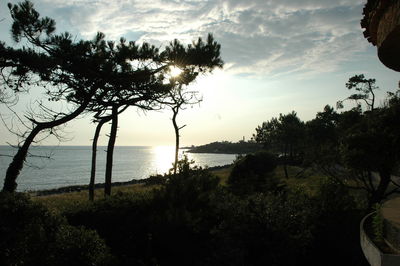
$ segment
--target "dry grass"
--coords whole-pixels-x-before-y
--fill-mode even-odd
[[[231,167],[223,168],[211,171],[213,174],[220,178],[220,183],[221,185],[225,185],[227,184],[227,180],[232,170],[233,166],[229,166]]]
[[[278,166],[275,171],[275,175],[279,177],[289,188],[295,189],[299,189],[305,192],[311,196],[315,195],[319,188],[322,182],[326,181],[327,177],[320,173],[311,170],[307,170],[303,171],[302,167],[292,166],[287,166],[289,179],[285,177],[283,166]]]
[[[309,171],[305,171],[299,178],[295,176],[302,170],[300,167],[288,166],[289,179],[286,180],[282,166],[278,166],[275,171],[275,175],[279,178],[290,188],[303,190],[310,195],[314,195],[317,191],[321,182],[327,178],[320,174]],[[68,209],[90,204],[88,200],[88,190],[80,190],[82,191],[76,192],[63,193],[43,196],[38,196],[32,195],[32,199],[35,201],[41,202],[51,210],[57,212],[61,212]],[[112,195],[124,193],[143,193],[157,188],[157,186],[147,186],[143,184],[134,184],[132,185],[128,185],[116,186],[112,188]],[[220,184],[224,186],[227,184],[227,180],[232,170],[233,166],[230,167],[212,170],[213,174],[220,178]],[[99,200],[104,199],[104,189],[100,188],[95,190],[95,200]]]
[[[31,195],[32,200],[39,202],[43,204],[51,210],[55,212],[61,212],[68,209],[85,205],[90,203],[88,199],[88,190],[80,190],[82,191],[55,194],[42,196]],[[143,184],[135,184],[131,185],[127,185],[117,186],[112,187],[112,195],[124,193],[141,193],[152,190],[158,188],[158,186],[147,186]],[[220,178],[221,185],[226,185],[227,179],[233,167],[224,168],[211,171]],[[104,188],[99,188],[95,190],[95,200],[99,200],[104,199]]]
[[[43,204],[51,210],[57,212],[61,212],[64,210],[88,204],[90,204],[89,199],[88,190],[82,190],[78,192],[73,192],[56,194],[41,196],[31,196],[32,200],[39,202]],[[158,186],[146,186],[143,184],[134,184],[132,185],[116,186],[112,188],[112,195],[124,193],[139,193],[153,190]],[[99,200],[104,199],[104,188],[99,188],[95,190],[95,200]]]

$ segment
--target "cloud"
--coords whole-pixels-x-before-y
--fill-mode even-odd
[[[154,0],[150,1],[138,0],[120,0],[116,1],[100,0],[85,1],[41,0],[38,8],[41,13],[55,18],[61,28],[91,39],[97,31],[102,31],[111,39],[118,39],[123,36],[130,40],[148,41],[158,45],[162,45],[175,38],[188,42],[200,36],[204,36],[210,31],[222,45],[222,56],[228,67],[227,70],[240,75],[275,75],[284,73],[315,72],[332,72],[355,54],[366,50],[368,44],[363,38],[359,24],[364,0],[246,0]]]

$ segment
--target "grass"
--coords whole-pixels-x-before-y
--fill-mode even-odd
[[[228,167],[215,170],[210,171],[215,175],[220,178],[220,183],[221,185],[225,185],[227,184],[227,180],[232,170],[233,166]]]
[[[55,194],[42,196],[38,196],[31,194],[32,200],[42,203],[52,211],[57,212],[62,212],[69,209],[76,207],[85,205],[90,203],[88,200],[88,190],[82,190],[80,191],[72,192]],[[159,187],[155,185],[148,186],[144,184],[135,184],[131,185],[113,186],[112,189],[112,195],[115,195],[123,193],[141,193],[153,190]],[[230,167],[213,170],[211,172],[220,178],[221,185],[226,185],[227,180],[233,166]],[[104,199],[104,188],[99,188],[95,190],[95,200],[99,200]]]
[[[43,204],[51,210],[57,212],[62,212],[65,210],[79,206],[85,205],[90,203],[88,199],[89,197],[88,190],[81,190],[81,191],[48,195],[44,196],[31,196],[32,200],[39,202]],[[123,193],[141,193],[152,190],[158,188],[155,185],[151,186],[147,186],[143,184],[132,184],[134,185],[116,186],[112,188],[112,195],[115,195]],[[95,190],[95,200],[99,200],[104,199],[104,188],[99,188]]]
[[[302,172],[302,168],[294,166],[288,166],[289,179],[285,179],[284,171],[282,166],[278,166],[275,171],[275,175],[279,178],[290,188],[300,189],[312,196],[316,193],[320,185],[326,178],[324,175],[308,170]],[[61,212],[64,210],[91,203],[88,200],[88,190],[82,190],[78,192],[63,193],[43,196],[36,196],[32,195],[33,200],[42,203],[51,210],[57,212]],[[157,188],[159,186],[147,186],[143,184],[135,184],[131,185],[114,186],[112,189],[112,195],[124,193],[143,193]],[[210,171],[220,178],[220,185],[227,186],[227,180],[232,170],[233,166],[217,169]],[[95,190],[95,200],[99,200],[104,199],[104,190],[100,188]],[[299,175],[300,171],[303,174]]]
[[[290,188],[294,189],[296,188],[304,191],[311,196],[315,195],[319,188],[321,183],[326,180],[327,177],[322,174],[309,169],[304,170],[303,168],[296,166],[289,166],[287,167],[289,179],[285,177],[283,166],[279,165],[275,171],[275,175],[279,178]]]

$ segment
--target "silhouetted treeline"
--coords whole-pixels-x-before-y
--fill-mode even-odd
[[[190,148],[187,152],[194,153],[209,153],[232,154],[247,154],[256,152],[261,150],[263,146],[259,144],[254,142],[248,142],[242,141],[236,142],[222,141],[220,142],[214,142],[207,144]]]
[[[364,191],[367,195],[370,207],[374,204],[380,202],[394,193],[400,193],[399,185],[393,176],[397,174],[400,161],[400,105],[399,92],[389,93],[384,104],[380,107],[374,107],[374,98],[373,91],[376,87],[370,88],[376,81],[372,79],[365,79],[363,75],[357,75],[349,79],[346,85],[351,89],[355,88],[360,94],[354,94],[347,98],[358,103],[356,107],[350,110],[339,113],[327,104],[322,112],[318,112],[315,118],[306,122],[301,121],[294,111],[285,115],[280,114],[279,118],[272,118],[256,128],[255,141],[263,144],[264,148],[278,155],[284,167],[286,177],[288,178],[287,165],[291,164],[317,169],[345,186]],[[363,107],[359,101],[365,102],[367,108],[363,112]],[[343,107],[342,100],[339,105]],[[372,100],[368,99],[372,94]]]

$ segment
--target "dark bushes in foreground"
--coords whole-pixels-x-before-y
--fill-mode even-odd
[[[278,191],[281,191],[282,185],[278,179],[272,174],[277,165],[277,158],[273,154],[266,152],[259,152],[254,154],[249,154],[240,159],[236,162],[228,179],[229,186],[233,193],[239,195],[248,195],[254,193]]]
[[[50,213],[44,206],[33,202],[25,195],[21,193],[14,193],[0,192],[0,265],[66,265],[111,265],[111,257],[104,242],[95,231],[85,229],[81,227],[74,227],[67,224],[65,220],[60,217]]]
[[[321,260],[326,265],[339,265],[350,260],[352,265],[365,265],[358,246],[358,224],[360,215],[354,208],[354,202],[351,196],[336,183],[321,184],[321,193],[311,197],[298,190],[287,190],[280,192],[271,192],[267,191],[237,196],[224,187],[219,186],[216,178],[203,168],[191,169],[187,160],[179,170],[177,176],[169,175],[165,186],[158,190],[137,195],[127,194],[96,202],[83,209],[75,210],[66,214],[69,221],[75,225],[82,225],[97,230],[111,248],[113,254],[120,259],[115,265],[279,265],[321,265]],[[338,259],[330,258],[332,250],[339,254]]]
[[[356,208],[353,200],[348,191],[339,184],[328,180],[320,186],[319,192],[313,196],[306,194],[300,189],[269,190],[237,195],[228,188],[219,186],[217,178],[206,169],[190,167],[190,162],[183,160],[178,166],[178,174],[165,176],[165,184],[151,192],[121,194],[103,200],[66,210],[64,214],[71,226],[58,216],[52,215],[43,206],[33,203],[26,197],[20,194],[0,194],[0,265],[181,265],[311,265],[362,265],[366,265],[360,250],[358,240],[358,224],[362,214]],[[112,253],[112,260],[105,245],[104,240]],[[332,250],[336,255],[332,257]]]

